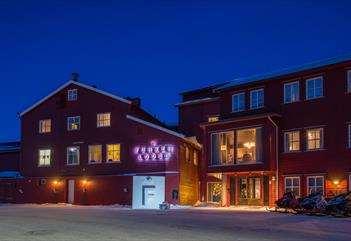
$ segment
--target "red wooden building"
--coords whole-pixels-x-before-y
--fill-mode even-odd
[[[316,191],[323,191],[328,198],[338,193],[350,190],[351,174],[351,113],[347,110],[351,104],[351,56],[343,56],[276,71],[265,74],[239,79],[213,86],[181,93],[183,101],[177,105],[179,109],[179,124],[181,132],[187,135],[195,135],[203,146],[203,163],[201,167],[201,201],[218,202],[224,205],[273,205],[277,197],[282,195],[284,191],[294,190],[298,196],[303,196]]]
[[[21,124],[21,152],[20,169],[23,179],[17,179],[16,203],[52,203],[65,202],[84,205],[115,204],[132,205],[136,208],[156,208],[164,201],[173,204],[191,205],[199,200],[198,158],[201,146],[193,140],[168,128],[158,120],[141,108],[139,99],[125,99],[100,90],[95,86],[89,86],[73,80],[66,83],[38,102],[20,114]]]

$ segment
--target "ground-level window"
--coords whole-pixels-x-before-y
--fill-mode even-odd
[[[313,176],[311,177],[307,177],[308,194],[319,192],[324,193],[324,177],[322,176]]]
[[[107,162],[120,162],[120,144],[108,144],[107,147]]]
[[[102,161],[102,146],[100,145],[90,145],[89,148],[89,163],[101,163]]]
[[[285,177],[285,193],[288,192],[293,191],[296,196],[300,196],[300,178],[298,177]]]
[[[39,123],[39,133],[50,133],[51,131],[51,119],[47,119],[45,120],[40,120]]]
[[[79,165],[80,161],[80,147],[74,146],[76,147],[68,147],[67,150],[67,165]]]
[[[222,190],[222,183],[220,182],[211,182],[209,183],[208,184],[208,202],[213,202],[217,203],[221,202]]]
[[[285,152],[289,152],[298,151],[300,150],[300,131],[289,131],[284,133],[285,145]]]
[[[308,150],[321,149],[323,148],[323,128],[316,128],[312,129],[308,129],[307,132],[307,148]]]
[[[51,150],[49,149],[43,149],[39,150],[39,162],[38,164],[40,167],[45,166],[50,166],[51,164]]]
[[[111,113],[101,113],[97,114],[97,127],[107,127],[111,126]]]

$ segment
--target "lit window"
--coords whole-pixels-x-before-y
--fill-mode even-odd
[[[236,94],[232,95],[232,111],[235,112],[239,112],[245,110],[245,94],[243,93],[238,93],[240,94]]]
[[[351,90],[351,70],[350,70],[348,71],[347,72],[347,92],[349,92],[350,94]]]
[[[300,196],[300,178],[298,177],[286,177],[285,180],[285,193],[288,192],[293,191],[296,196]]]
[[[262,132],[261,128],[251,128],[249,129],[245,129],[237,130],[237,146],[237,162],[240,163],[252,163],[259,162],[261,161],[262,151],[262,145],[261,141],[262,137]]]
[[[286,132],[284,133],[285,137],[285,152],[299,151],[300,149],[300,131],[293,131],[289,132]]]
[[[221,165],[234,164],[234,133],[235,132],[231,131],[229,132],[225,132],[212,134],[211,138],[212,148],[212,155],[211,164],[214,165]]]
[[[284,103],[290,103],[294,102],[299,101],[299,82],[295,82],[291,83],[286,83],[284,86]]]
[[[198,157],[199,159],[198,155],[198,151],[194,150],[194,165],[196,165],[197,167],[198,163]]]
[[[50,166],[51,162],[51,150],[49,149],[42,149],[44,150],[39,150],[39,166]]]
[[[109,127],[111,124],[111,114],[109,113],[99,113],[101,114],[97,114],[97,127]]]
[[[107,162],[120,162],[120,144],[108,144],[107,147]]]
[[[68,117],[67,120],[67,130],[79,130],[80,128],[80,116],[75,116],[77,117]]]
[[[212,117],[208,117],[208,122],[216,122],[220,119],[219,118],[218,116],[210,116]]]
[[[102,161],[102,146],[100,145],[90,145],[89,148],[89,163],[101,163]]]
[[[320,176],[315,176],[317,177],[307,177],[308,190],[308,194],[316,193],[317,192],[324,193],[324,177]]]
[[[76,101],[77,99],[77,91],[78,93],[77,89],[70,89],[69,91],[68,89],[67,96],[67,100],[70,101]]]
[[[40,120],[39,123],[39,133],[50,133],[51,131],[51,119],[46,119],[48,120]]]
[[[185,149],[185,160],[186,162],[190,162],[190,150],[188,146],[186,146]]]
[[[319,77],[315,78],[306,80],[306,99],[311,99],[318,98],[323,96],[323,79],[322,77]]]
[[[254,90],[250,92],[250,109],[254,109],[261,108],[264,106],[264,90],[262,89],[257,89],[259,90]]]
[[[79,165],[80,159],[80,148],[78,147],[68,147],[67,150],[67,165]]]
[[[307,130],[307,149],[309,150],[318,149],[322,149],[323,147],[323,129],[321,128],[317,128],[315,129],[311,129]]]
[[[209,182],[207,187],[208,193],[207,201],[210,202],[217,203],[221,202],[222,192],[222,183],[220,182]]]

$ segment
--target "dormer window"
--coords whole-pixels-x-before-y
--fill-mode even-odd
[[[67,96],[67,100],[70,101],[76,101],[77,99],[77,89],[70,89],[69,91],[68,89]]]

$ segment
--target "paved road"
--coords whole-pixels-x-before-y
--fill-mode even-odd
[[[166,241],[170,240],[199,241],[227,241],[236,240],[240,241],[271,240],[306,240],[310,241],[317,240],[351,240],[351,218],[311,217],[262,212],[242,211],[205,210],[191,209],[184,210],[152,211],[122,209],[107,207],[84,207],[52,205],[0,205],[0,241],[29,241],[33,240],[54,241],[103,241],[107,240],[130,241],[140,240],[147,241]]]

